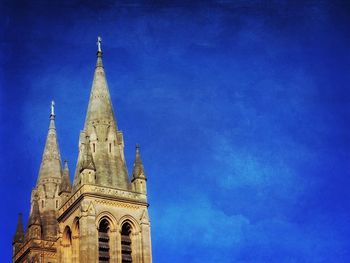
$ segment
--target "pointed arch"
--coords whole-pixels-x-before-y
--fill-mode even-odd
[[[119,219],[118,224],[119,231],[121,231],[122,227],[122,225],[126,222],[128,222],[132,227],[132,233],[136,234],[140,232],[141,231],[140,226],[138,222],[135,218],[130,215],[124,215]]]
[[[62,251],[63,249],[62,258],[62,262],[65,263],[70,263],[72,258],[72,234],[71,230],[69,226],[66,226],[63,233],[62,240]]]
[[[79,263],[80,261],[80,233],[79,218],[77,217],[73,220],[72,229],[72,262],[75,263]]]
[[[122,263],[127,263],[138,262],[138,258],[137,254],[139,244],[138,237],[141,230],[138,222],[135,218],[130,215],[125,215],[119,219],[118,225],[120,236],[120,243],[121,259]]]

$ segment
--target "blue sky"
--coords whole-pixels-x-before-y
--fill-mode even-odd
[[[212,1],[208,2],[154,1],[15,1],[1,1],[0,104],[0,132],[1,154],[0,163],[2,207],[1,218],[0,257],[3,262],[11,262],[11,243],[19,211],[27,218],[31,191],[36,181],[49,122],[50,100],[56,101],[56,122],[62,159],[68,159],[72,177],[77,157],[79,132],[83,126],[94,71],[97,34],[103,38],[104,64],[119,128],[124,132],[126,161],[130,170],[134,159],[134,145],[139,142],[147,175],[152,226],[153,259],[155,263],[170,262],[350,262],[350,121],[350,5],[345,1]]]

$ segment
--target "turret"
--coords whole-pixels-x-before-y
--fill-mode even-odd
[[[139,145],[136,145],[136,150],[135,163],[134,161],[132,176],[133,176],[132,181],[132,187],[133,191],[145,194],[147,194],[147,190],[146,183],[147,179],[145,175],[144,169],[141,158]]]
[[[18,218],[18,220],[15,234],[13,238],[13,253],[15,254],[21,246],[23,244],[24,240],[24,231],[22,219],[22,213],[19,213]]]
[[[87,184],[95,184],[95,181],[96,169],[91,151],[90,147],[90,143],[89,136],[86,136],[86,134],[83,130],[81,133],[80,154],[81,160],[80,158],[79,165],[79,177],[80,179],[79,183],[80,185]]]
[[[32,208],[30,214],[30,216],[28,222],[28,229],[27,234],[29,239],[33,238],[36,239],[41,239],[42,227],[42,222],[40,213],[39,208],[38,200],[35,198],[32,202]]]
[[[68,163],[66,159],[64,162],[64,166],[61,183],[59,189],[59,195],[61,198],[61,203],[63,203],[70,195],[72,190],[72,186],[70,180],[68,165]]]
[[[13,243],[23,243],[24,239],[24,231],[22,219],[22,213],[19,213],[18,218],[18,220],[15,234],[13,239]]]

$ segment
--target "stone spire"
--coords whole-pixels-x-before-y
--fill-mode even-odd
[[[34,198],[32,208],[28,222],[28,228],[33,225],[37,225],[41,226],[41,220],[38,201],[39,200],[35,199]]]
[[[139,145],[136,145],[136,153],[135,160],[133,168],[132,179],[132,190],[140,193],[147,194],[147,188],[146,183],[147,179],[146,178],[144,169],[143,164],[141,158],[140,152]]]
[[[55,122],[54,101],[51,105],[50,123],[42,160],[40,167],[38,179],[36,186],[32,192],[32,213],[31,217],[35,219],[29,222],[38,222],[43,224],[39,226],[37,224],[29,229],[30,235],[37,238],[42,234],[44,238],[54,240],[57,235],[57,227],[56,212],[58,208],[59,190],[62,178],[62,173],[61,158],[56,133]]]
[[[95,123],[99,121],[116,127],[116,123],[109,91],[107,82],[102,61],[101,40],[102,39],[98,38],[98,44],[97,59],[93,81],[87,113],[85,123],[85,130],[90,131]]]
[[[102,186],[106,186],[124,189],[130,189],[130,184],[124,159],[123,140],[122,133],[118,130],[107,82],[102,61],[101,38],[98,38],[98,43],[97,59],[88,107],[83,131],[89,139],[80,137],[80,149],[82,144],[86,143],[86,147],[89,144],[92,156],[92,160],[95,167],[96,177],[95,183]],[[76,186],[81,182],[80,175],[84,159],[82,154],[84,154],[81,150],[79,153],[77,168],[74,181],[74,186]]]
[[[22,213],[19,213],[17,226],[15,234],[13,239],[13,243],[22,243],[24,240],[24,231],[22,219]]]
[[[44,215],[44,222],[42,221],[41,216],[42,216],[39,210],[38,197],[39,196],[35,196],[35,197],[32,201],[32,207],[29,218],[28,223],[27,237],[30,239],[34,238],[35,239],[40,239],[42,236],[42,232],[45,231],[45,226],[46,220]],[[43,230],[43,226],[44,224],[44,228]]]
[[[132,177],[133,175],[133,180],[137,179],[138,178],[146,179],[146,178],[143,165],[141,158],[140,152],[140,148],[139,145],[136,145],[136,153],[135,160],[133,168]]]
[[[55,125],[54,102],[52,100],[51,107],[50,122],[45,146],[43,154],[38,178],[37,185],[44,182],[48,178],[56,178],[61,179],[61,160],[60,153],[58,145],[56,130]]]
[[[86,136],[84,132],[82,135],[83,136],[85,135],[85,141],[81,143],[81,154],[80,171],[81,172],[86,169],[90,170],[95,171],[96,169],[93,159],[90,147],[89,138],[89,136]]]
[[[72,188],[72,186],[70,180],[68,165],[68,163],[65,159],[64,163],[64,167],[63,172],[62,179],[60,187],[60,192],[71,192]]]

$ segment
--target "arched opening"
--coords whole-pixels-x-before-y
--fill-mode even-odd
[[[121,241],[122,259],[122,263],[131,263],[132,261],[132,250],[131,229],[132,229],[130,224],[127,222],[122,225],[121,236]]]
[[[72,254],[72,235],[71,230],[67,225],[66,227],[63,234],[62,241],[62,247],[63,251],[62,256],[62,262],[65,263],[69,263],[71,262]]]
[[[79,244],[80,236],[79,221],[77,217],[74,221],[72,228],[72,255],[73,263],[79,263],[80,261]]]
[[[102,263],[109,262],[110,258],[109,235],[110,225],[107,219],[102,219],[99,225],[98,235],[99,247],[99,262],[104,262]]]

